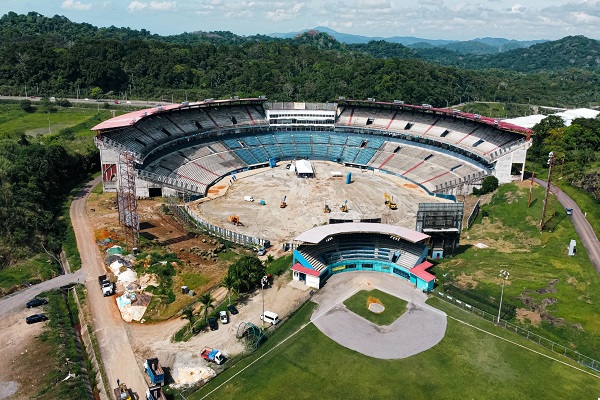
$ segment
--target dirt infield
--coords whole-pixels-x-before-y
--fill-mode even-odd
[[[237,179],[230,184],[231,177],[226,177],[209,190],[208,197],[195,204],[192,208],[199,216],[211,223],[237,232],[278,242],[288,241],[308,229],[327,223],[329,218],[352,219],[381,218],[383,223],[393,224],[411,229],[415,228],[416,213],[420,202],[448,202],[429,195],[423,189],[397,176],[369,171],[361,172],[360,170],[325,161],[311,161],[316,177],[307,179],[297,178],[291,169],[285,169],[287,162],[282,162],[275,168],[260,169],[237,174]],[[389,210],[384,203],[384,193],[389,194],[398,205],[398,210]],[[228,220],[228,216],[237,215],[244,226],[234,226]],[[346,184],[346,176],[348,172],[352,172],[352,184]],[[347,201],[348,212],[342,212],[339,207]],[[244,201],[244,196],[252,196],[255,202]],[[279,208],[285,196],[287,208]],[[331,208],[331,213],[324,213],[325,204]],[[334,177],[331,172],[341,172],[340,176]],[[259,203],[264,199],[265,205]]]
[[[447,323],[446,314],[425,304],[427,296],[408,282],[387,274],[371,272],[346,272],[331,277],[324,288],[312,298],[318,305],[311,318],[312,322],[327,336],[341,345],[371,357],[383,359],[395,359],[406,358],[424,351],[434,346],[442,340],[445,334]],[[371,290],[376,288],[408,301],[407,311],[393,323],[385,327],[376,325],[353,313],[344,306],[343,301],[361,289]]]

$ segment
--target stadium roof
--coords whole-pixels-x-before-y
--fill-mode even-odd
[[[309,268],[303,266],[299,263],[297,263],[293,265],[291,269],[294,271],[296,271],[312,276],[318,277],[324,271],[319,271]]]
[[[576,109],[565,110],[551,115],[558,116],[562,118],[565,125],[570,126],[573,120],[579,118],[596,118],[600,113],[600,111],[586,108],[582,108]],[[530,129],[549,115],[536,114],[534,115],[526,116],[503,120],[503,122],[516,124]]]
[[[134,111],[129,113],[114,117],[108,120],[102,122],[91,129],[93,131],[125,127],[133,125],[141,119],[154,114],[180,109],[187,109],[228,104],[236,104],[241,102],[246,103],[256,101],[262,102],[266,101],[266,98],[252,98],[250,99],[239,99],[217,100],[208,99],[201,102],[186,102],[179,104],[158,105],[154,107],[146,109]]]
[[[410,269],[410,273],[425,281],[425,282],[429,282],[433,280],[435,280],[435,276],[426,271],[429,267],[430,268],[433,264],[427,261],[425,261],[420,264]]]
[[[372,233],[387,234],[399,237],[407,241],[414,243],[420,242],[429,238],[431,236],[402,227],[384,224],[374,223],[341,223],[339,224],[333,224],[318,226],[302,233],[295,238],[295,240],[307,243],[317,244],[329,236],[351,233]]]
[[[438,114],[444,114],[466,119],[480,122],[489,125],[495,126],[500,129],[528,134],[532,133],[531,129],[518,125],[509,121],[492,118],[464,112],[450,108],[437,108],[427,104],[419,105],[414,105],[396,102],[392,103],[386,102],[378,102],[374,100],[353,100],[339,99],[337,102],[358,105],[363,105],[367,106],[371,105],[380,106],[392,106],[398,108],[405,108]]]

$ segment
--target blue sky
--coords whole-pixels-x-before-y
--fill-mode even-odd
[[[488,36],[522,40],[531,39],[557,39],[569,35],[582,35],[600,40],[600,0],[530,0],[526,1],[494,0],[469,1],[451,0],[282,0],[0,0],[0,15],[12,11],[19,13],[34,11],[47,16],[63,15],[76,22],[85,22],[98,26],[114,26],[148,30],[163,35],[197,31],[227,30],[241,35],[262,34],[297,31],[318,26],[325,26],[341,32],[370,36],[414,36],[433,39],[451,39],[462,40]]]

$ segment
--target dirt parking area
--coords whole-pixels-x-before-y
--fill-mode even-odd
[[[48,353],[50,346],[46,346],[37,338],[44,330],[47,322],[27,325],[24,319],[30,315],[43,312],[43,309],[28,309],[23,306],[23,310],[12,313],[1,321],[0,328],[0,341],[1,345],[0,353],[0,399],[27,399],[36,397],[39,392],[39,384],[42,380],[44,372],[38,366],[48,364]]]
[[[230,186],[228,180],[217,185],[208,198],[198,202],[192,209],[201,217],[211,223],[237,232],[270,240],[272,243],[289,241],[299,234],[311,228],[327,223],[330,218],[357,220],[371,218],[381,218],[382,222],[414,229],[418,204],[422,202],[449,202],[446,200],[430,196],[424,190],[397,176],[352,168],[325,161],[311,161],[315,174],[314,178],[297,178],[292,169],[285,169],[286,163],[281,163],[276,167],[238,174],[236,179]],[[384,203],[384,193],[389,194],[398,206],[398,210],[390,210]],[[243,225],[235,226],[228,221],[228,216],[237,215]],[[346,176],[348,172],[352,172],[352,183],[346,185]],[[347,200],[348,212],[343,212],[339,209]],[[254,202],[243,201],[245,196],[253,196]],[[324,205],[331,207],[332,213],[324,213]],[[287,204],[287,208],[279,208],[284,198]],[[335,178],[331,172],[341,172],[341,176]],[[266,205],[260,205],[262,199]]]

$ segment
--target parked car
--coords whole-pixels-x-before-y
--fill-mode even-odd
[[[43,314],[35,314],[27,317],[26,318],[26,322],[27,324],[31,324],[39,322],[45,321],[49,318]]]
[[[573,211],[573,209],[571,208],[565,208],[566,214],[567,215],[572,215]]]
[[[239,312],[235,306],[231,304],[230,303],[227,307],[228,311],[233,315],[237,315]]]
[[[210,317],[212,318],[208,318],[208,324],[211,331],[217,330],[218,328],[218,324],[216,318]]]
[[[45,299],[39,298],[35,298],[26,303],[26,307],[28,308],[37,307],[43,305],[48,304],[48,301]]]
[[[220,311],[219,315],[219,319],[222,324],[226,324],[229,323],[229,318],[227,314],[227,311]]]

